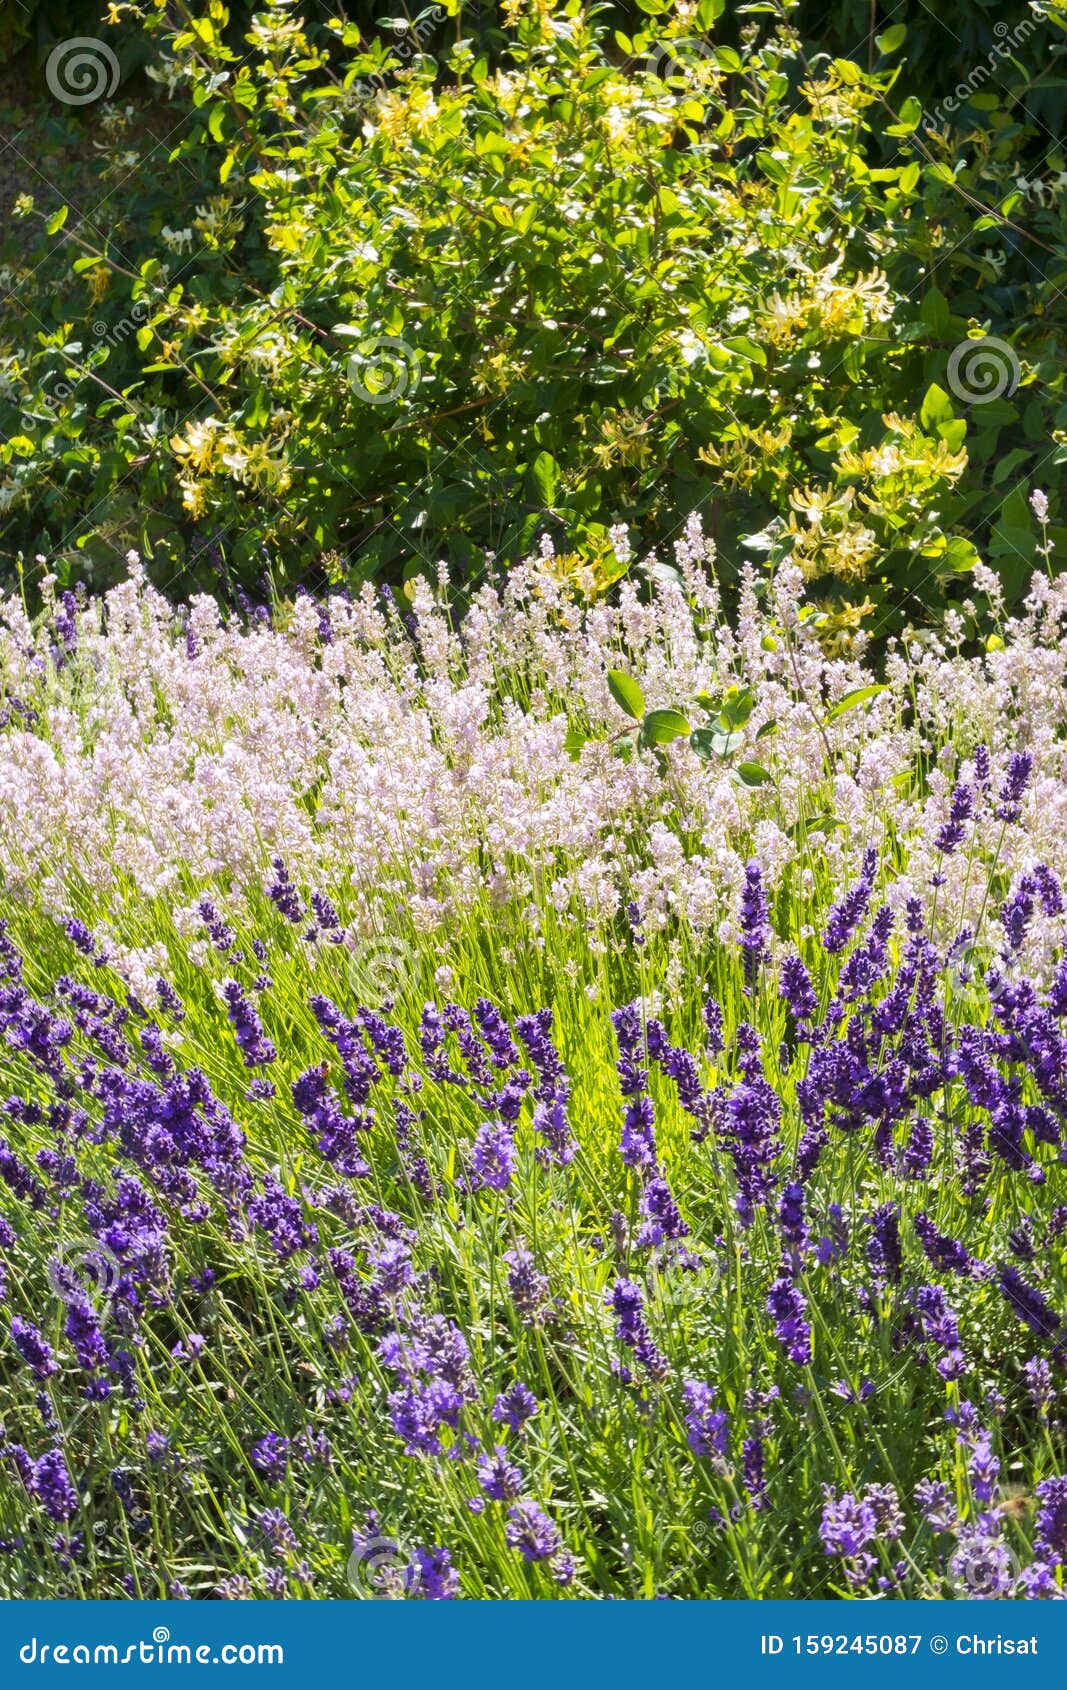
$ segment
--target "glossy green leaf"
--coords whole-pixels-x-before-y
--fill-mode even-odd
[[[613,670],[608,673],[607,679],[610,692],[617,705],[629,716],[636,721],[640,720],[644,713],[645,705],[643,692],[635,680],[621,671]]]
[[[826,717],[827,722],[835,721],[845,714],[878,696],[887,690],[884,684],[871,684],[852,690],[828,710]]]
[[[664,708],[651,711],[644,716],[641,727],[643,740],[648,744],[665,744],[690,733],[690,724],[681,712],[672,708]]]

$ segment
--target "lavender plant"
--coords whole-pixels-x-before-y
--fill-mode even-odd
[[[372,590],[233,615],[205,596],[175,610],[148,586],[135,559],[129,581],[100,600],[60,594],[36,623],[16,598],[0,606],[0,771],[0,871],[9,896],[87,925],[132,989],[144,995],[164,964],[155,924],[176,925],[195,959],[214,945],[199,913],[205,897],[247,914],[279,858],[326,903],[304,909],[309,924],[344,919],[330,930],[378,976],[405,971],[405,952],[432,934],[440,966],[453,966],[450,938],[470,923],[511,928],[504,949],[557,948],[550,933],[577,925],[609,949],[636,922],[661,989],[677,995],[717,941],[734,942],[746,861],[759,859],[769,895],[796,912],[795,937],[811,924],[804,906],[832,902],[874,846],[896,861],[890,898],[900,915],[909,896],[925,897],[942,944],[968,923],[981,965],[990,905],[1035,858],[1067,876],[1061,742],[1066,723],[1065,589],[1038,573],[1020,615],[1006,617],[988,571],[989,613],[969,600],[940,637],[909,638],[875,671],[861,641],[831,651],[793,565],[746,577],[737,621],[724,617],[713,577],[715,551],[692,519],[670,566],[653,556],[634,563],[614,605],[584,597],[556,576],[551,550],[477,595],[462,619],[423,581],[409,611]],[[646,719],[690,715],[649,744],[611,691],[620,676],[638,690]],[[994,804],[1014,756],[1026,752],[1031,774],[1017,801]],[[967,849],[941,849],[943,832],[965,826]]]
[[[1062,807],[1066,590],[1041,572],[1019,616],[966,606],[940,637],[908,638],[875,673],[862,644],[831,648],[794,565],[746,574],[737,622],[721,615],[708,544],[693,521],[672,560],[634,562],[613,606],[560,580],[550,547],[456,617],[421,583],[408,612],[373,590],[225,614],[208,598],[175,611],[147,586],[140,566],[103,601],[60,594],[34,623],[16,600],[2,606],[0,1240],[0,1588],[44,1594],[335,1597],[1060,1596],[1063,1582],[1064,1136],[1067,993]]]
[[[195,965],[177,942],[151,994],[132,994],[77,923],[21,946],[16,922],[2,934],[5,1090],[2,1150],[5,1400],[0,1487],[6,1588],[102,1595],[499,1596],[1062,1595],[1065,1205],[1057,1200],[1064,1154],[1067,961],[1042,982],[1017,966],[1028,929],[1061,955],[1064,894],[1045,864],[1019,876],[995,918],[997,965],[977,994],[957,968],[963,936],[939,949],[920,898],[894,916],[891,867],[872,856],[799,948],[782,945],[760,865],[749,862],[731,944],[668,1021],[657,1011],[638,935],[597,965],[616,1000],[530,967],[508,970],[486,945],[466,958],[461,1002],[353,1002],[331,927],[305,926],[316,896],[275,863],[251,925],[206,902],[207,960]],[[990,805],[1021,803],[1029,770],[1014,763]]]

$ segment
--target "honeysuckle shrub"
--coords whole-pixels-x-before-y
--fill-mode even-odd
[[[86,26],[99,21],[100,9],[93,0],[21,0],[20,4],[5,6],[0,13],[0,65],[30,46],[38,49],[46,40],[72,34]]]
[[[961,105],[977,96],[973,115],[1000,111],[1005,118],[1021,98],[1027,109],[1021,128],[1030,120],[1035,127],[1020,144],[1024,152],[1041,128],[1044,140],[1064,141],[1063,108],[1058,89],[1067,43],[1062,34],[1042,29],[1042,9],[1021,0],[976,0],[949,19],[916,0],[877,8],[874,17],[867,0],[845,0],[828,8],[819,0],[802,0],[795,15],[796,25],[806,43],[818,42],[827,52],[860,58],[872,35],[892,25],[906,29],[905,64],[902,79],[906,92],[932,112],[959,89],[966,90]]]
[[[542,531],[604,590],[617,574],[606,514],[624,509],[643,540],[670,533],[676,512],[705,507],[725,576],[736,577],[745,542],[792,552],[816,592],[854,626],[866,617],[882,630],[953,592],[980,554],[995,563],[1013,597],[1025,586],[1041,537],[1024,499],[1025,478],[1050,484],[1054,535],[1061,536],[1055,472],[1062,429],[1063,188],[1054,150],[1026,190],[1011,185],[1021,119],[981,125],[964,148],[951,128],[922,129],[919,102],[897,90],[900,31],[883,34],[872,64],[807,56],[783,13],[742,24],[736,46],[716,45],[720,0],[677,12],[661,7],[629,36],[576,6],[507,7],[508,51],[492,65],[452,32],[361,39],[356,24],[317,25],[311,40],[292,6],[262,12],[241,40],[216,0],[196,13],[146,9],[156,88],[174,104],[170,166],[139,153],[136,108],[113,105],[96,118],[108,219],[85,217],[46,190],[19,211],[50,232],[11,263],[4,328],[0,512],[6,556],[52,554],[62,582],[113,577],[132,543],[164,584],[316,574],[325,549],[338,576],[409,578],[448,552],[456,577],[480,572],[486,551],[513,564]],[[953,390],[948,363],[962,342],[989,334],[1006,337],[1008,393],[976,406]],[[1044,28],[1062,25],[1061,0],[1053,0]]]

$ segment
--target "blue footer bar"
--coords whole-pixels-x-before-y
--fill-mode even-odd
[[[62,1677],[125,1680],[150,1673],[157,1684],[188,1677],[259,1679],[279,1687],[299,1684],[391,1686],[425,1683],[438,1690],[477,1690],[480,1685],[519,1690],[637,1686],[654,1690],[683,1674],[690,1690],[716,1686],[727,1673],[743,1673],[736,1690],[755,1685],[892,1682],[906,1686],[975,1680],[1045,1683],[1050,1672],[1060,1679],[1067,1654],[1067,1606],[1054,1602],[724,1602],[425,1604],[391,1602],[229,1603],[218,1604],[16,1601],[0,1604],[0,1688]]]

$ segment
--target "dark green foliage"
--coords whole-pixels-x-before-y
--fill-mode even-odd
[[[53,184],[88,138],[100,149],[98,214],[72,192],[41,189],[7,234],[8,292],[0,307],[0,548],[7,565],[43,552],[64,578],[110,579],[131,545],[146,553],[157,580],[185,589],[228,572],[249,585],[268,569],[279,587],[329,570],[357,579],[427,570],[443,554],[476,579],[490,550],[506,565],[550,533],[564,568],[599,592],[618,574],[607,529],[623,521],[636,545],[668,542],[685,513],[700,505],[729,577],[744,560],[794,556],[845,631],[866,617],[877,631],[935,610],[945,591],[961,596],[978,556],[994,564],[1014,597],[1040,558],[1029,488],[1047,487],[1060,551],[1065,253],[1063,158],[1027,113],[1028,71],[1020,58],[1011,98],[991,81],[950,115],[914,97],[908,37],[893,26],[851,60],[797,45],[792,14],[768,18],[703,0],[696,35],[657,0],[643,0],[641,30],[611,32],[576,6],[524,10],[496,67],[462,36],[470,14],[453,4],[416,13],[406,35],[379,25],[371,34],[284,6],[248,30],[218,3],[141,31],[152,86],[171,95],[152,115],[55,110]],[[994,368],[967,383],[973,341],[992,338]],[[1055,45],[1065,39],[1063,0],[1039,27]],[[1045,154],[1016,181],[1025,148]]]

